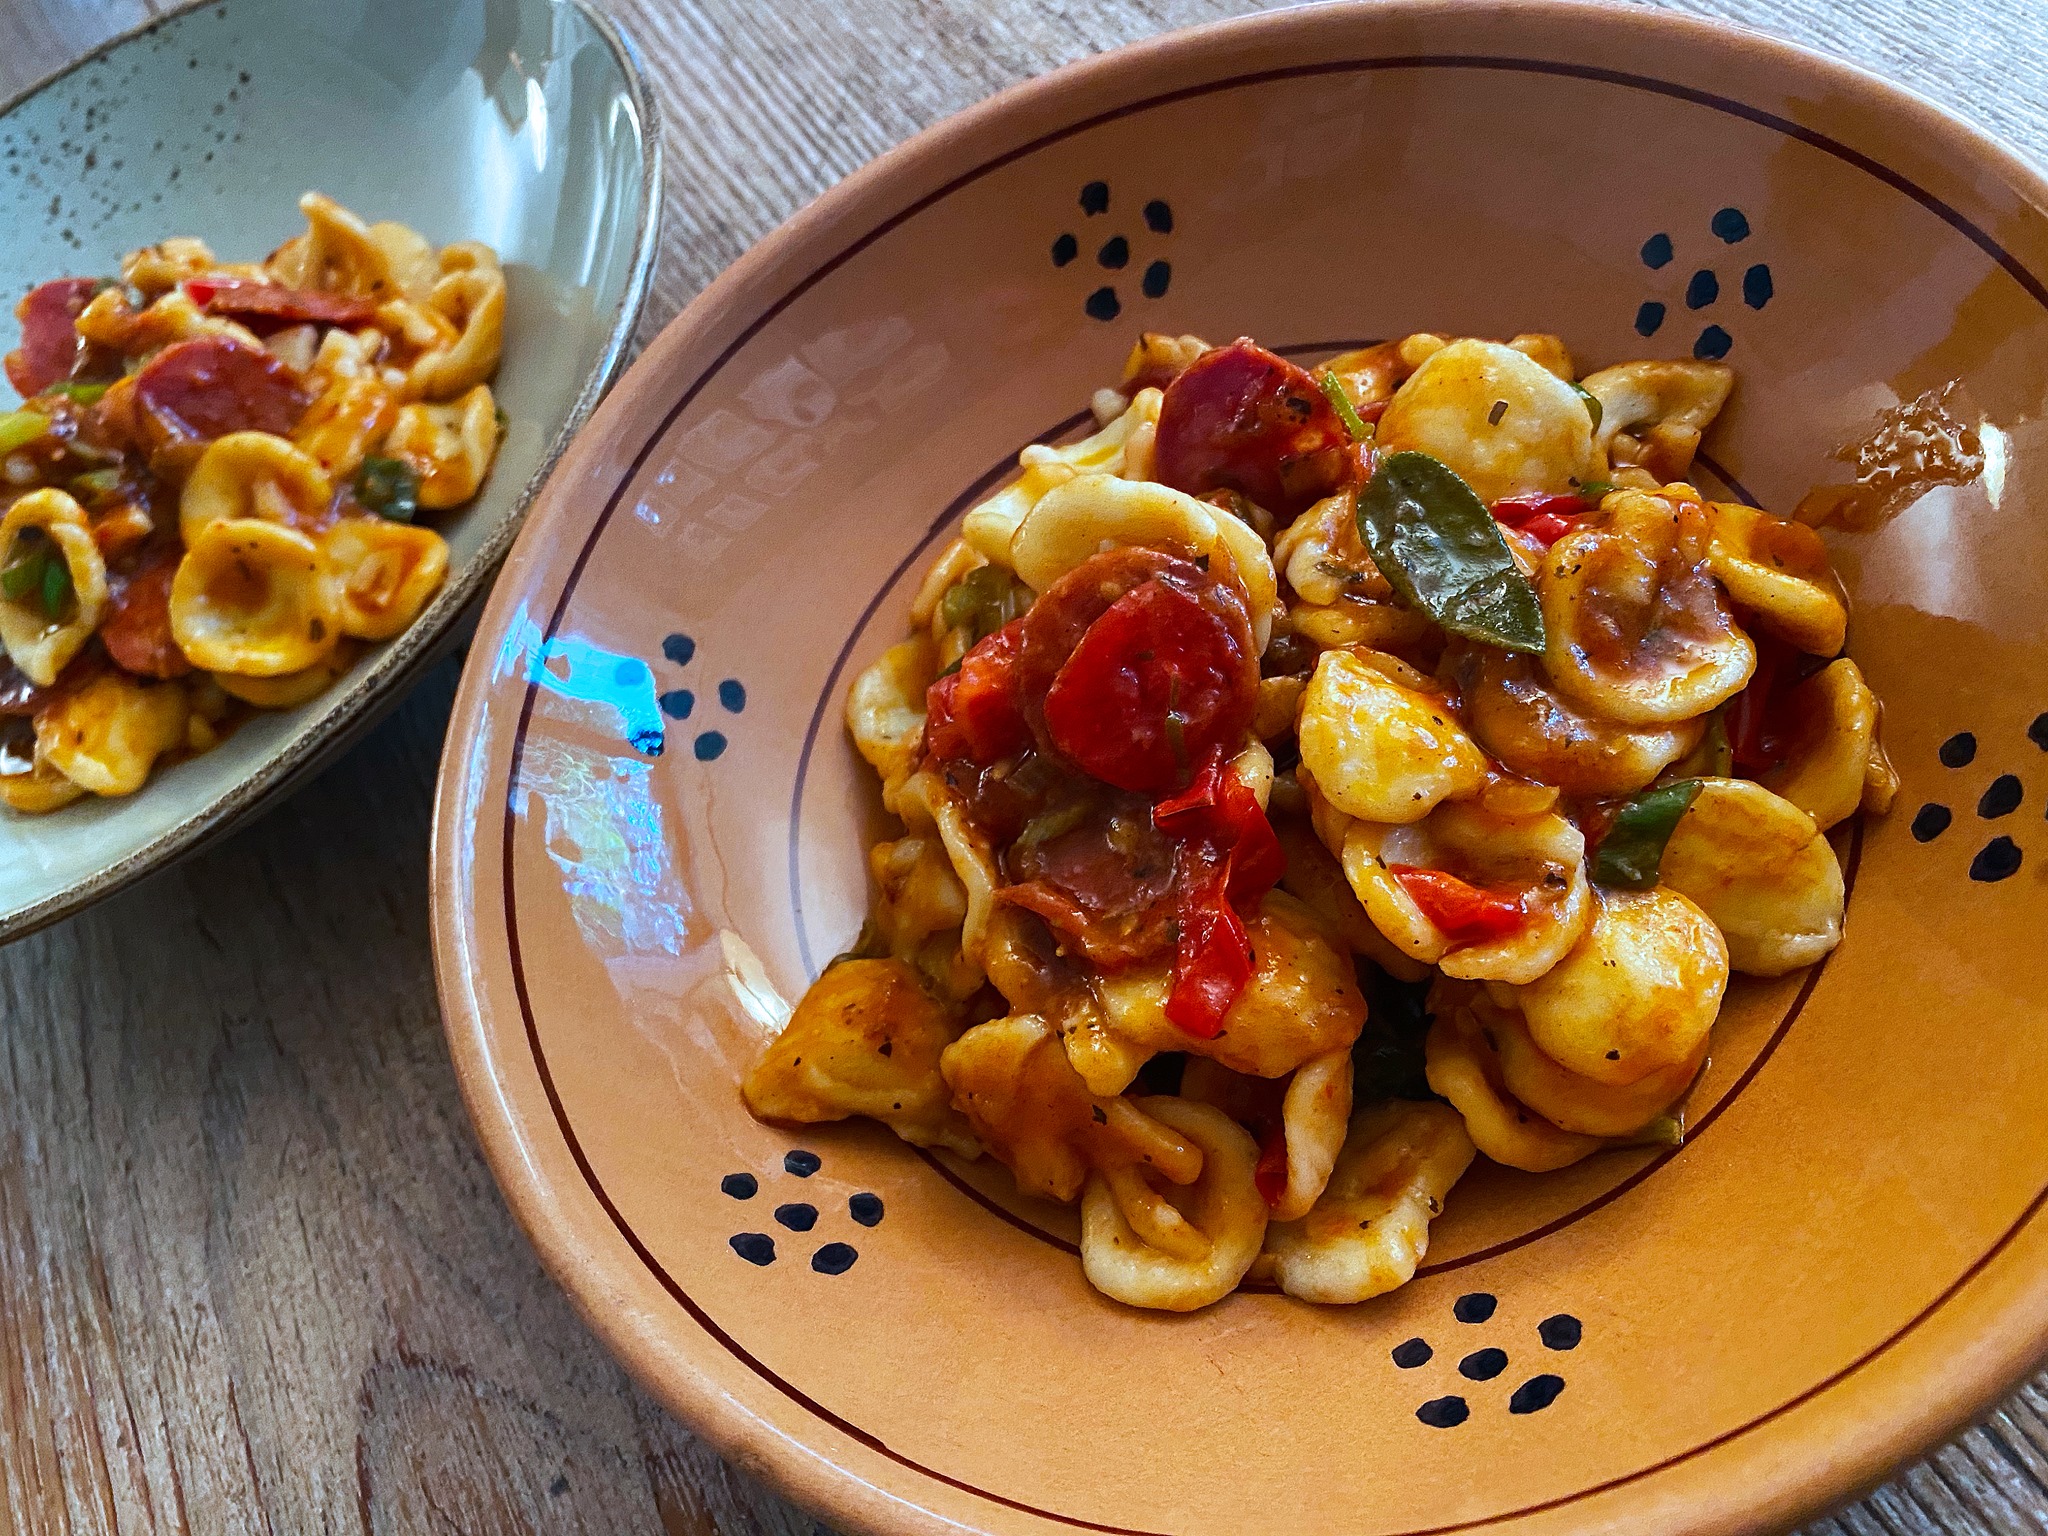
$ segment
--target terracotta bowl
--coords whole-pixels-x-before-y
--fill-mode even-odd
[[[724,1451],[844,1528],[880,1533],[1747,1532],[1840,1500],[1991,1403],[2037,1356],[2048,1320],[2048,1128],[2044,1128],[2048,735],[2040,412],[2048,359],[2048,185],[2011,155],[1920,99],[1792,47],[1673,15],[1565,4],[1390,4],[1279,13],[1126,48],[1008,92],[884,157],[759,244],[668,329],[581,435],[516,546],[472,653],[442,774],[435,865],[440,985],[463,1087],[512,1206],[596,1330],[644,1382]],[[1382,1300],[1337,1310],[1254,1292],[1180,1318],[1127,1310],[1086,1287],[1070,1212],[1017,1198],[1001,1168],[921,1156],[873,1126],[776,1131],[746,1116],[734,1081],[793,998],[859,927],[879,799],[839,725],[848,678],[902,632],[909,590],[936,543],[1032,442],[1072,431],[1141,328],[1256,338],[1300,358],[1425,327],[1465,335],[1557,330],[1588,366],[1647,355],[1726,355],[1740,383],[1701,460],[1707,486],[1782,509],[1853,469],[1832,455],[1930,391],[1981,439],[1982,473],[1926,492],[1877,532],[1835,540],[1857,606],[1850,647],[1888,706],[1884,727],[1904,785],[1895,814],[1847,834],[1848,938],[1822,968],[1733,990],[1683,1149],[1616,1151],[1541,1178],[1481,1166],[1454,1192],[1418,1279]]]

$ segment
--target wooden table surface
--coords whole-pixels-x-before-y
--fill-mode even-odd
[[[428,942],[426,853],[431,790],[456,672],[444,665],[378,730],[294,799],[230,840],[85,914],[0,951],[0,1533],[281,1532],[813,1533],[824,1529],[715,1456],[634,1386],[596,1343],[536,1261],[481,1162],[440,1034]],[[875,153],[1006,84],[1127,39],[1252,8],[1227,0],[611,0],[651,66],[670,138],[665,243],[643,340],[754,240]],[[2031,0],[1684,0],[1685,7],[1762,26],[1885,71],[2048,160],[2048,42],[2028,24]],[[2048,1378],[1944,1449],[1812,1533],[1921,1536],[2048,1531]],[[0,91],[10,92],[149,13],[145,0],[0,0]]]

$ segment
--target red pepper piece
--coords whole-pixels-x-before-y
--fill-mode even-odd
[[[327,325],[357,326],[373,322],[378,308],[367,300],[232,277],[189,278],[183,285],[185,292],[197,306],[213,314],[229,316],[246,323],[258,333],[304,323]]]
[[[194,670],[172,635],[168,607],[169,591],[183,552],[171,547],[157,553],[124,582],[110,603],[110,611],[98,634],[116,665],[135,675],[170,679]]]
[[[21,327],[21,346],[5,355],[5,369],[10,382],[24,398],[37,394],[68,377],[82,348],[74,323],[104,282],[93,278],[62,278],[42,283],[30,291],[15,308]]]
[[[1166,1014],[1180,1027],[1199,1038],[1213,1038],[1250,979],[1253,968],[1249,937],[1233,903],[1256,900],[1284,874],[1285,858],[1278,839],[1250,787],[1213,755],[1186,791],[1154,806],[1154,826],[1183,843],[1176,879],[1181,882],[1178,910],[1179,941]]]
[[[985,765],[1022,751],[1032,741],[1029,727],[1018,708],[1014,680],[1021,619],[985,638],[965,654],[957,671],[935,681],[928,690],[925,754],[935,759],[964,759]]]
[[[1497,521],[1535,539],[1547,549],[1572,528],[1577,518],[1592,509],[1592,504],[1577,495],[1550,493],[1531,493],[1526,495],[1504,498],[1494,503],[1490,510]]]
[[[1349,434],[1317,384],[1305,371],[1244,338],[1228,346],[1209,350],[1173,381],[1164,394],[1155,440],[1155,469],[1161,482],[1196,496],[1219,488],[1237,490],[1284,522],[1341,485],[1347,473]]]
[[[166,347],[135,376],[135,400],[153,435],[163,441],[187,439],[209,440],[234,431],[253,430],[288,436],[309,402],[290,367],[268,352],[224,336],[201,336]]]
[[[1228,897],[1239,902],[1255,900],[1273,886],[1285,872],[1285,855],[1268,818],[1250,788],[1217,758],[1211,758],[1185,792],[1158,803],[1152,813],[1157,830],[1184,841],[1203,840],[1229,855]]]
[[[1199,764],[1226,745],[1241,740],[1256,704],[1256,664],[1224,618],[1176,586],[1155,578],[1129,589],[1094,621],[1061,667],[1044,698],[1044,718],[1053,746],[1083,771],[1118,788],[1154,795],[1187,783]]]
[[[1266,1133],[1261,1142],[1259,1158],[1254,1170],[1254,1183],[1269,1209],[1277,1209],[1285,1193],[1288,1180],[1288,1159],[1283,1125],[1275,1124]]]
[[[1429,920],[1448,937],[1459,943],[1482,942],[1513,931],[1526,919],[1522,896],[1478,887],[1444,871],[1392,863],[1386,867]]]
[[[1756,635],[1757,663],[1747,686],[1728,703],[1724,720],[1734,766],[1753,778],[1775,767],[1783,759],[1784,747],[1774,709],[1791,657],[1787,647],[1767,636]]]
[[[1248,935],[1227,894],[1229,872],[1228,862],[1182,893],[1178,910],[1178,940],[1172,984],[1164,1011],[1175,1025],[1196,1038],[1213,1040],[1221,1031],[1225,1018],[1251,978],[1254,964]]]

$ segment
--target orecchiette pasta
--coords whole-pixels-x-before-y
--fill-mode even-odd
[[[913,1145],[947,1148],[971,1157],[980,1150],[963,1117],[952,1106],[940,1069],[941,1055],[960,1034],[959,1024],[924,992],[910,968],[896,959],[846,960],[829,967],[741,1085],[748,1108],[763,1118],[809,1124],[861,1115],[882,1121]]]
[[[969,512],[962,523],[961,537],[987,560],[1008,566],[1012,541],[1025,516],[1047,492],[1080,474],[1121,474],[1127,440],[1135,428],[1156,422],[1162,398],[1158,389],[1140,389],[1124,413],[1086,439],[1063,448],[1033,445],[1020,454],[1020,478]]]
[[[1354,1069],[1349,1047],[1305,1062],[1288,1081],[1281,1108],[1285,1177],[1270,1205],[1275,1220],[1293,1220],[1305,1215],[1324,1191],[1346,1137],[1352,1114]]]
[[[1429,1223],[1442,1212],[1446,1196],[1471,1163],[1476,1150],[1457,1111],[1439,1103],[1391,1100],[1366,1108],[1356,1116],[1321,1197],[1305,1215],[1268,1226],[1265,1246],[1275,1259],[1275,1275],[1284,1292],[1301,1299],[1326,1304],[1354,1304],[1397,1288],[1411,1279],[1427,1250]]]
[[[1006,562],[1027,585],[1041,592],[1090,556],[1112,547],[1142,547],[1226,565],[1243,589],[1257,642],[1262,649],[1270,633],[1278,590],[1269,553],[1250,527],[1232,515],[1164,485],[1097,473],[1077,475],[1047,491],[1022,517],[1010,542]]]
[[[938,670],[930,639],[918,635],[892,647],[856,677],[847,697],[846,724],[854,745],[882,780],[885,806],[898,815],[904,814],[897,802],[903,786],[913,772],[926,722],[925,695]]]
[[[417,479],[420,507],[442,509],[459,505],[476,494],[495,454],[498,438],[495,404],[488,386],[479,383],[458,399],[446,404],[408,404],[399,409],[383,448],[386,454],[406,465]]]
[[[1697,362],[1621,364],[1583,378],[1562,337],[1526,332],[1504,342],[1420,332],[1304,368],[1251,342],[1146,335],[1089,407],[1099,429],[1081,443],[1026,449],[1015,481],[972,510],[915,587],[910,635],[853,679],[847,729],[904,828],[871,848],[875,892],[854,955],[815,983],[800,1012],[841,1010],[853,967],[883,965],[960,1035],[938,1057],[944,1102],[1028,1194],[1081,1205],[1083,1273],[1099,1291],[1134,1306],[1181,1311],[1214,1303],[1248,1278],[1316,1303],[1359,1303],[1413,1277],[1452,1187],[1476,1157],[1539,1174],[1613,1148],[1678,1142],[1733,968],[1771,974],[1819,958],[1841,936],[1843,883],[1824,829],[1896,790],[1871,689],[1840,650],[1847,604],[1818,538],[1749,508],[1711,504],[1682,480],[1730,387],[1726,368]],[[416,368],[447,336],[425,315],[374,366]]]
[[[1301,760],[1330,804],[1345,815],[1387,824],[1422,820],[1443,800],[1475,792],[1486,778],[1485,759],[1441,695],[1405,685],[1387,671],[1345,651],[1324,652],[1302,698],[1298,728]]]
[[[1854,661],[1841,657],[1791,689],[1785,713],[1797,724],[1785,746],[1785,761],[1763,778],[1771,790],[1811,816],[1822,832],[1845,820],[1863,804],[1869,791],[1874,760],[1882,758],[1877,743],[1878,703]],[[1878,792],[1887,798],[1896,778],[1887,763],[1877,762]]]
[[[1729,971],[1727,947],[1709,916],[1679,892],[1661,887],[1647,891],[1608,890],[1597,899],[1591,922],[1576,946],[1541,976],[1517,988],[1514,994],[1535,1044],[1550,1059],[1576,1075],[1613,1086],[1631,1085],[1652,1074],[1695,1061],[1719,1008]]]
[[[1514,1099],[1505,1088],[1498,1050],[1488,1042],[1470,1000],[1454,1003],[1432,999],[1433,1020],[1426,1040],[1426,1068],[1428,1085],[1458,1112],[1476,1149],[1497,1163],[1531,1172],[1545,1172],[1571,1165],[1599,1150],[1599,1138],[1563,1131]]]
[[[1659,1068],[1628,1084],[1614,1085],[1583,1076],[1560,1065],[1536,1044],[1519,1009],[1480,993],[1470,1000],[1488,1043],[1498,1051],[1502,1084],[1509,1095],[1563,1131],[1605,1138],[1631,1137],[1668,1109],[1687,1091],[1705,1060],[1708,1039],[1703,1032],[1692,1055],[1667,1067]]]
[[[219,519],[257,518],[294,528],[308,528],[324,518],[333,495],[332,482],[320,463],[285,439],[260,431],[230,433],[209,444],[193,467],[179,499],[180,530],[188,549],[195,545],[206,526]]]
[[[1475,741],[1511,772],[1576,795],[1601,797],[1630,794],[1652,783],[1662,771],[1694,749],[1706,728],[1703,715],[1666,724],[1625,725],[1584,709],[1552,686],[1538,659],[1489,647],[1461,645],[1446,656],[1446,671],[1459,683],[1465,719]]]
[[[361,647],[357,642],[345,638],[320,661],[300,671],[273,676],[260,676],[222,672],[209,674],[210,681],[230,698],[262,709],[283,709],[296,707],[317,697],[348,671],[360,653]]]
[[[313,541],[303,533],[260,518],[223,518],[206,524],[181,560],[169,592],[169,627],[179,646],[196,666],[211,672],[275,677],[312,668],[331,653],[342,635],[340,591]]]
[[[175,288],[188,279],[200,276],[216,267],[214,254],[204,241],[189,237],[173,237],[128,253],[121,260],[122,282],[138,291],[147,302]]]
[[[16,499],[0,520],[0,561],[10,571],[25,570],[35,573],[18,591],[0,587],[0,642],[14,666],[33,683],[49,687],[92,637],[108,606],[108,591],[105,566],[83,509],[64,491],[41,488]]]
[[[924,986],[944,1002],[963,1005],[983,984],[983,972],[962,950],[961,932],[968,913],[967,893],[954,870],[942,841],[932,834],[881,842],[870,853],[869,865],[878,893],[871,918],[878,937],[891,954],[910,964]]]
[[[37,721],[37,758],[87,792],[102,796],[125,796],[141,788],[158,756],[184,745],[189,710],[183,686],[176,682],[146,682],[106,671],[63,697]]]
[[[1378,445],[1383,452],[1424,451],[1451,467],[1486,501],[1531,492],[1564,493],[1593,478],[1596,462],[1591,414],[1573,386],[1524,353],[1498,343],[1469,339],[1454,341],[1429,357],[1395,392],[1379,422]]]
[[[1093,986],[1110,1034],[1151,1052],[1178,1048],[1204,1055],[1233,1070],[1255,1077],[1277,1078],[1332,1050],[1347,1049],[1363,1025],[1366,1009],[1347,960],[1333,946],[1310,911],[1286,893],[1271,892],[1244,921],[1249,940],[1249,973],[1219,1032],[1211,1038],[1190,1040],[1166,1013],[1172,978],[1164,966],[1134,966],[1097,977]]]
[[[1698,797],[1678,823],[1663,854],[1662,874],[1665,884],[1697,904],[1725,936],[1731,968],[1750,974],[1774,977],[1822,958],[1840,942],[1846,895],[1839,863],[1811,815],[1759,784],[1744,779],[1707,779]]]
[[[338,375],[331,380],[302,417],[293,434],[294,444],[333,476],[346,477],[354,474],[389,432],[397,417],[398,399],[382,379],[366,371],[353,376]]]
[[[1711,514],[1695,499],[1624,490],[1605,499],[1596,515],[1552,546],[1537,582],[1547,637],[1545,666],[1551,684],[1586,710],[1627,725],[1670,724],[1698,717],[1730,698],[1746,684],[1755,666],[1755,646],[1735,621],[1729,603],[1707,569]]]
[[[1317,836],[1313,827],[1291,817],[1275,823],[1286,861],[1281,887],[1303,903],[1329,936],[1400,981],[1419,981],[1427,972],[1427,964],[1411,957],[1389,941],[1372,921],[1346,879],[1342,865]]]
[[[319,538],[321,556],[339,591],[339,624],[344,635],[371,640],[389,639],[411,625],[445,580],[450,555],[445,540],[431,529],[382,520],[348,519],[338,523]]]
[[[307,232],[286,242],[265,263],[273,279],[284,286],[378,300],[388,297],[394,290],[389,256],[384,245],[358,216],[322,193],[307,191],[298,202],[309,223]]]
[[[496,371],[502,346],[507,281],[494,259],[448,269],[433,285],[427,303],[452,329],[454,338],[445,345],[428,350],[413,363],[407,380],[415,396],[434,401],[449,400],[480,385]],[[454,249],[442,256],[445,266]]]
[[[1712,505],[1712,529],[1708,550],[1707,567],[1756,625],[1813,655],[1832,657],[1840,651],[1846,637],[1847,606],[1820,535],[1813,529],[1740,504],[1718,503]]]
[[[382,221],[368,225],[367,236],[382,254],[392,286],[398,294],[417,303],[426,302],[442,269],[441,261],[430,242],[408,226],[391,221]]]
[[[940,1067],[959,1107],[984,1146],[1015,1173],[1020,1190],[1067,1202],[1075,1200],[1089,1171],[1145,1167],[1174,1184],[1191,1184],[1202,1170],[1204,1149],[1129,1099],[1091,1094],[1069,1064],[1052,1027],[1034,1015],[1016,1015],[974,1026],[945,1050]]]
[[[87,792],[84,788],[45,762],[34,760],[26,770],[0,773],[0,801],[16,812],[24,814],[45,814],[62,808],[80,799]]]
[[[1420,822],[1397,826],[1359,820],[1350,825],[1342,845],[1342,865],[1352,889],[1378,930],[1406,956],[1438,966],[1448,976],[1511,982],[1531,982],[1548,971],[1578,942],[1588,923],[1592,902],[1585,867],[1585,837],[1563,816],[1545,810],[1529,815],[1500,814],[1476,803],[1446,803]],[[1402,871],[1443,871],[1470,885],[1514,896],[1521,918],[1510,930],[1496,936],[1444,929],[1424,908]]]
[[[1138,1108],[1183,1138],[1201,1154],[1201,1174],[1184,1188],[1153,1186],[1135,1166],[1126,1165],[1117,1173],[1091,1172],[1082,1197],[1082,1263],[1089,1281],[1106,1294],[1133,1305],[1172,1311],[1195,1310],[1232,1292],[1260,1253],[1269,1215],[1253,1176],[1258,1153],[1248,1134],[1220,1110],[1178,1098],[1160,1097],[1138,1101]],[[1142,1184],[1142,1193],[1117,1187]]]
[[[1718,415],[1731,391],[1734,373],[1724,364],[1695,360],[1661,360],[1621,364],[1586,376],[1581,385],[1601,406],[1596,448],[1601,462],[1612,467],[1617,484],[1627,478],[1627,470],[1638,469],[1651,487],[1683,477],[1689,470],[1703,433]]]

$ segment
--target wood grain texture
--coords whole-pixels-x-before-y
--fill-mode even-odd
[[[543,1273],[491,1184],[461,1107],[437,1022],[427,937],[426,846],[431,786],[455,674],[441,667],[394,716],[299,796],[235,838],[95,910],[0,952],[0,1533],[591,1532],[806,1536],[822,1528],[719,1460],[626,1380]],[[1120,41],[1250,8],[1227,0],[698,0],[615,0],[654,72],[670,140],[667,240],[645,336],[772,226],[880,150],[1005,84]],[[2025,0],[1968,0],[1941,9],[1901,0],[1682,0],[1683,8],[1762,26],[1900,77],[2036,154],[2048,153],[2048,60]],[[1812,1536],[2048,1536],[2048,1386],[2037,1381],[1987,1420],[1851,1509],[1811,1527]],[[0,90],[11,91],[144,14],[134,0],[0,0]]]

